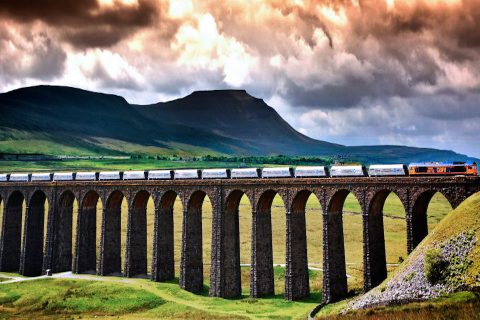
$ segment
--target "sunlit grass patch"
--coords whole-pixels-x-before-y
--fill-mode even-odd
[[[20,282],[20,283],[3,284],[0,291],[0,305],[5,308],[13,308],[17,314],[41,312],[39,313],[85,314],[83,313],[108,314],[115,314],[130,313],[153,308],[165,302],[156,296],[148,292],[112,283],[86,281],[55,279],[43,279],[41,280]]]

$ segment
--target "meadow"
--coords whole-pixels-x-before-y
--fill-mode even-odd
[[[210,200],[206,196],[202,209],[202,225],[205,290],[202,294],[194,295],[179,289],[177,279],[167,283],[154,283],[144,279],[128,279],[105,277],[95,286],[91,287],[90,282],[71,279],[51,279],[2,285],[0,292],[0,315],[29,314],[38,318],[45,317],[76,314],[82,317],[106,316],[126,318],[148,317],[165,318],[283,318],[287,319],[302,318],[321,300],[322,276],[322,221],[320,204],[313,194],[307,202],[306,216],[308,261],[311,268],[310,277],[311,297],[299,302],[287,302],[283,300],[285,261],[285,211],[282,199],[278,195],[272,203],[273,257],[275,268],[275,296],[263,299],[248,298],[249,293],[251,250],[251,206],[245,195],[240,202],[239,213],[242,274],[242,299],[227,300],[207,298],[208,292],[211,251],[211,228],[212,210]],[[361,209],[355,197],[351,193],[345,201],[343,225],[349,290],[358,294],[363,289],[362,225]],[[401,260],[406,258],[406,235],[405,212],[399,198],[393,193],[388,197],[384,207],[384,217],[386,252],[389,273],[393,271]],[[115,167],[120,170],[147,169],[149,164],[162,162],[138,158],[136,162],[116,160],[95,161],[91,168],[87,166],[92,161],[62,161],[63,169],[88,169],[111,168],[111,162],[115,161]],[[429,231],[452,209],[442,194],[435,194],[428,208]],[[178,197],[174,206],[174,235],[176,275],[178,277],[181,254],[182,205]],[[148,272],[151,273],[154,213],[153,200],[149,199],[147,206],[147,232]],[[127,217],[127,202],[122,200],[122,263],[125,256]],[[125,290],[125,286],[132,288],[132,295],[138,294],[138,298],[131,298],[142,302],[133,306],[122,302],[121,296]],[[28,169],[18,164],[17,169],[37,171],[47,169],[51,163],[30,163]],[[100,200],[97,204],[97,250],[100,242],[102,206]],[[212,162],[205,163],[197,162],[176,162],[178,166],[199,167],[212,166]],[[78,205],[75,201],[73,213],[74,240]],[[104,306],[91,302],[87,299],[106,302]],[[231,163],[220,163],[216,165],[225,167],[236,165]],[[5,170],[5,161],[0,161],[0,172]],[[36,287],[48,289],[50,293],[46,295]],[[156,297],[158,304],[152,303],[150,293]],[[0,205],[0,215],[3,214],[3,201]],[[166,165],[172,166],[172,161],[167,161]],[[10,276],[0,274],[3,279]],[[109,297],[103,296],[106,291]]]
[[[349,289],[358,292],[363,288],[362,225],[361,209],[355,197],[351,193],[345,201],[343,222],[346,259]],[[406,258],[406,226],[404,218],[405,212],[399,199],[393,192],[386,200],[384,208],[384,219],[387,262],[389,271],[393,270],[399,262]],[[273,261],[278,267],[275,284],[276,293],[280,294],[284,293],[284,279],[281,275],[285,262],[285,211],[282,199],[277,195],[272,203],[272,225]],[[322,269],[322,221],[320,204],[313,194],[307,202],[306,218],[308,259],[310,267],[317,269]],[[239,213],[240,235],[240,257],[242,265],[242,286],[244,295],[248,295],[250,278],[249,266],[251,259],[251,226],[252,220],[250,203],[245,195],[240,202]],[[209,270],[211,255],[211,228],[212,210],[210,201],[207,196],[204,201],[202,219],[203,254],[205,281],[209,280]],[[451,209],[446,199],[441,194],[437,194],[432,199],[427,212],[430,231]],[[174,206],[174,229],[175,263],[178,276],[181,254],[182,214],[183,210],[181,202],[177,197]],[[154,206],[151,197],[147,205],[147,246],[148,272],[151,271],[153,242]],[[125,254],[127,219],[127,204],[124,198],[122,205],[122,232],[121,237],[122,251],[122,262]],[[311,291],[320,295],[322,283],[321,270],[315,270],[319,275],[311,278]],[[97,259],[99,255],[99,249],[101,230],[101,218],[102,206],[99,200],[97,206]],[[76,236],[77,202],[75,202],[73,213],[73,240]],[[3,213],[3,201],[0,205],[0,220]],[[48,202],[45,210],[48,212]]]

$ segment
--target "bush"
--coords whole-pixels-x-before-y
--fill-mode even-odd
[[[449,263],[443,256],[441,250],[437,249],[431,249],[426,252],[425,257],[424,270],[426,279],[432,284],[436,284],[445,280]]]

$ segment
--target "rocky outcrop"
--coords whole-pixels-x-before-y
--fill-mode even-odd
[[[440,243],[432,247],[421,247],[413,253],[406,265],[400,270],[388,281],[384,287],[378,287],[350,303],[346,310],[361,309],[384,305],[393,305],[417,301],[427,300],[458,291],[472,289],[467,287],[467,283],[478,283],[480,279],[477,274],[477,279],[466,279],[471,276],[465,272],[472,262],[469,256],[477,241],[475,233],[471,231],[467,231],[459,234],[455,237]],[[426,260],[427,252],[432,249],[438,251],[443,262],[443,277],[432,283],[431,279],[427,279],[426,272],[426,263],[432,263]]]

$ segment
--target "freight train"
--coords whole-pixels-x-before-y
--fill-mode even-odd
[[[300,166],[293,168],[288,167],[246,168],[224,169],[189,169],[167,170],[130,171],[80,172],[26,173],[0,174],[0,182],[25,182],[48,181],[104,181],[127,180],[175,180],[198,179],[251,179],[274,178],[326,178],[349,177],[383,177],[406,176],[478,176],[477,162],[451,162],[447,163],[431,162],[429,163],[412,163],[408,165],[398,164],[374,164],[367,167],[360,165],[334,165],[329,168],[325,166]]]

